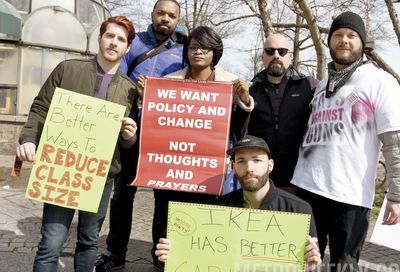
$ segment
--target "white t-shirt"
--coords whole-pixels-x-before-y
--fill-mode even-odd
[[[312,109],[307,128],[299,154],[298,162],[291,182],[300,187],[317,194],[333,200],[359,206],[371,208],[374,200],[376,170],[381,144],[378,135],[386,132],[400,130],[400,87],[398,82],[389,74],[369,63],[358,67],[346,84],[341,88],[330,98],[325,97],[327,80],[324,80],[316,91],[310,105]]]

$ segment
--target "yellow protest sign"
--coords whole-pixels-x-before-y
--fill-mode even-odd
[[[165,272],[231,272],[254,271],[305,271],[304,253],[310,222],[310,215],[304,214],[270,211],[198,204],[175,202],[169,202],[167,238],[171,239],[172,249],[165,266]]]
[[[125,107],[121,105],[93,97],[84,95],[59,88],[56,88],[43,128],[36,154],[36,162],[33,166],[26,192],[26,197],[32,199],[60,206],[92,212],[97,212],[115,148],[121,126],[121,118],[124,117]]]

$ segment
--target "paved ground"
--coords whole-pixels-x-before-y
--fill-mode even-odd
[[[37,244],[40,236],[40,226],[42,207],[41,203],[25,199],[23,189],[16,189],[0,188],[0,271],[24,272],[31,271],[32,263]],[[124,271],[139,272],[152,272],[151,257],[149,253],[151,245],[151,226],[153,206],[152,190],[140,189],[135,198],[135,211],[134,220],[128,254],[127,258],[128,262]],[[360,261],[363,271],[400,271],[400,252],[366,242],[362,255],[362,260]],[[76,239],[75,238],[76,220],[74,220],[70,236],[63,250],[60,262],[60,271],[73,271],[72,266],[72,254]],[[103,251],[105,247],[105,239],[108,232],[108,217],[101,232],[100,245],[100,251]]]

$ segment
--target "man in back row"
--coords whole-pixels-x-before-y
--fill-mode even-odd
[[[358,261],[368,228],[370,211],[374,199],[376,171],[380,148],[383,142],[382,149],[386,162],[389,191],[387,195],[388,202],[385,208],[384,224],[395,224],[400,222],[400,111],[398,105],[400,98],[400,86],[393,77],[370,62],[363,62],[363,51],[366,40],[366,32],[364,23],[360,16],[351,12],[345,12],[337,17],[332,23],[328,37],[329,50],[333,61],[328,64],[328,77],[316,91],[311,103],[312,110],[308,123],[308,128],[303,140],[292,183],[304,189],[298,194],[311,204],[315,216],[320,248],[323,254],[329,238],[330,260],[332,271],[358,271]]]
[[[297,160],[299,147],[306,128],[307,122],[310,112],[309,103],[312,99],[315,86],[317,81],[310,77],[307,77],[301,74],[292,66],[293,54],[290,52],[288,38],[278,33],[274,33],[267,37],[264,43],[263,60],[265,69],[256,75],[253,79],[249,92],[256,102],[252,113],[245,112],[239,108],[234,114],[239,121],[234,128],[236,135],[240,135],[240,129],[243,123],[248,122],[248,134],[262,138],[269,144],[274,162],[274,169],[270,175],[276,186],[290,192],[295,193],[294,187],[290,183]]]
[[[154,5],[151,15],[152,21],[146,32],[138,32],[129,51],[122,59],[120,70],[129,76],[134,83],[137,83],[137,79],[138,75],[142,75],[161,77],[165,75],[176,71],[182,68],[182,52],[183,48],[182,44],[186,37],[184,28],[178,25],[180,13],[180,6],[176,0],[158,0]],[[122,163],[122,170],[120,175],[114,184],[114,193],[110,205],[110,229],[107,238],[107,251],[105,251],[96,263],[96,271],[101,272],[124,267],[128,243],[130,238],[133,214],[133,202],[137,187],[128,185],[135,179],[137,165],[139,145],[139,141],[129,150],[123,151],[121,155]],[[153,237],[158,237],[159,233],[163,233],[163,229],[159,228],[158,218],[162,218],[162,213],[164,204],[162,190],[154,190],[155,206],[153,220]],[[141,100],[138,99],[139,105],[133,105],[131,115],[136,120],[138,120],[138,136],[140,132]],[[154,249],[152,249],[155,265],[158,266],[158,261],[154,254]]]

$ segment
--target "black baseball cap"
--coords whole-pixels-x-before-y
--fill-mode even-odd
[[[228,156],[229,155],[233,158],[235,154],[238,150],[252,148],[265,150],[267,153],[269,158],[271,158],[271,155],[269,147],[267,143],[262,139],[258,137],[250,135],[247,135],[234,144],[232,148],[227,151]]]

